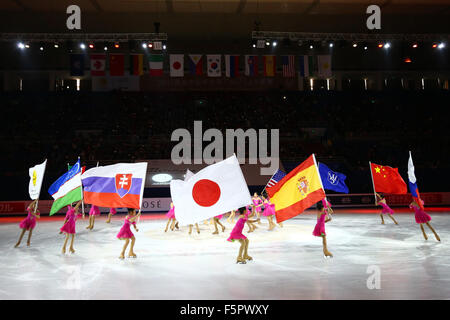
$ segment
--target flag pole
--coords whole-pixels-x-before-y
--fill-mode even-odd
[[[273,177],[274,176],[276,172],[274,172],[269,180],[266,184],[266,185],[262,191],[261,192],[261,196],[262,194],[266,189],[267,185]]]
[[[83,186],[81,182],[81,190],[80,188],[81,192],[82,210],[83,219],[85,216],[84,200],[83,191]],[[78,156],[78,160],[80,160],[80,156]],[[81,162],[80,164],[80,172],[81,170]],[[80,182],[81,180],[81,174],[80,176]]]
[[[325,200],[327,204],[328,202],[326,192],[324,188],[323,187],[322,179],[321,178],[319,166],[320,162],[318,161],[317,161],[317,167],[319,178],[321,182],[322,188],[324,192],[325,196]],[[314,158],[315,160],[315,155]]]
[[[371,163],[369,160],[369,166],[371,175],[373,190],[374,190],[375,204],[375,205],[377,204],[377,200],[375,187],[374,184],[373,175],[372,170]]]
[[[325,195],[325,199],[326,197],[326,195],[325,190],[323,186],[322,180],[320,174],[320,172],[318,166],[318,162],[316,162],[315,154],[314,153],[312,154],[315,166],[319,179],[321,186],[322,189]]]

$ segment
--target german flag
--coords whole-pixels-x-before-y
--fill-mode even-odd
[[[289,219],[301,213],[305,210],[324,198],[325,195],[316,162],[313,154],[306,160],[288,174],[274,186],[266,189],[272,203],[275,205],[276,217],[278,223]]]
[[[143,54],[131,54],[130,57],[130,75],[139,75],[137,76],[143,75]]]

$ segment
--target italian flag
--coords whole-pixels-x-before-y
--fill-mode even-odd
[[[151,54],[150,56],[149,65],[150,75],[155,76],[162,76],[163,74],[163,55],[161,54]]]
[[[50,211],[50,215],[56,213],[62,208],[67,205],[71,204],[78,201],[82,199],[82,186],[81,179],[82,169],[80,165],[80,160],[78,160],[69,170],[51,185],[48,191],[54,200]]]

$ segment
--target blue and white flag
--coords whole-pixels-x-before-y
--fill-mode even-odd
[[[346,176],[342,173],[337,172],[333,171],[326,166],[325,164],[321,163],[319,163],[319,170],[322,182],[324,189],[331,190],[342,193],[349,193],[349,190],[345,183]]]

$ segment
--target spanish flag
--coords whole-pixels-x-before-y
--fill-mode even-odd
[[[143,54],[130,54],[130,65],[129,63],[130,69],[130,75],[138,76],[143,75]]]
[[[288,174],[274,186],[266,189],[272,203],[275,205],[276,217],[278,223],[289,219],[303,212],[303,211],[324,198],[325,194],[315,159],[314,154],[306,160]]]
[[[268,77],[272,77],[275,76],[276,70],[276,57],[273,55],[268,55],[263,57],[264,65],[264,76]]]

